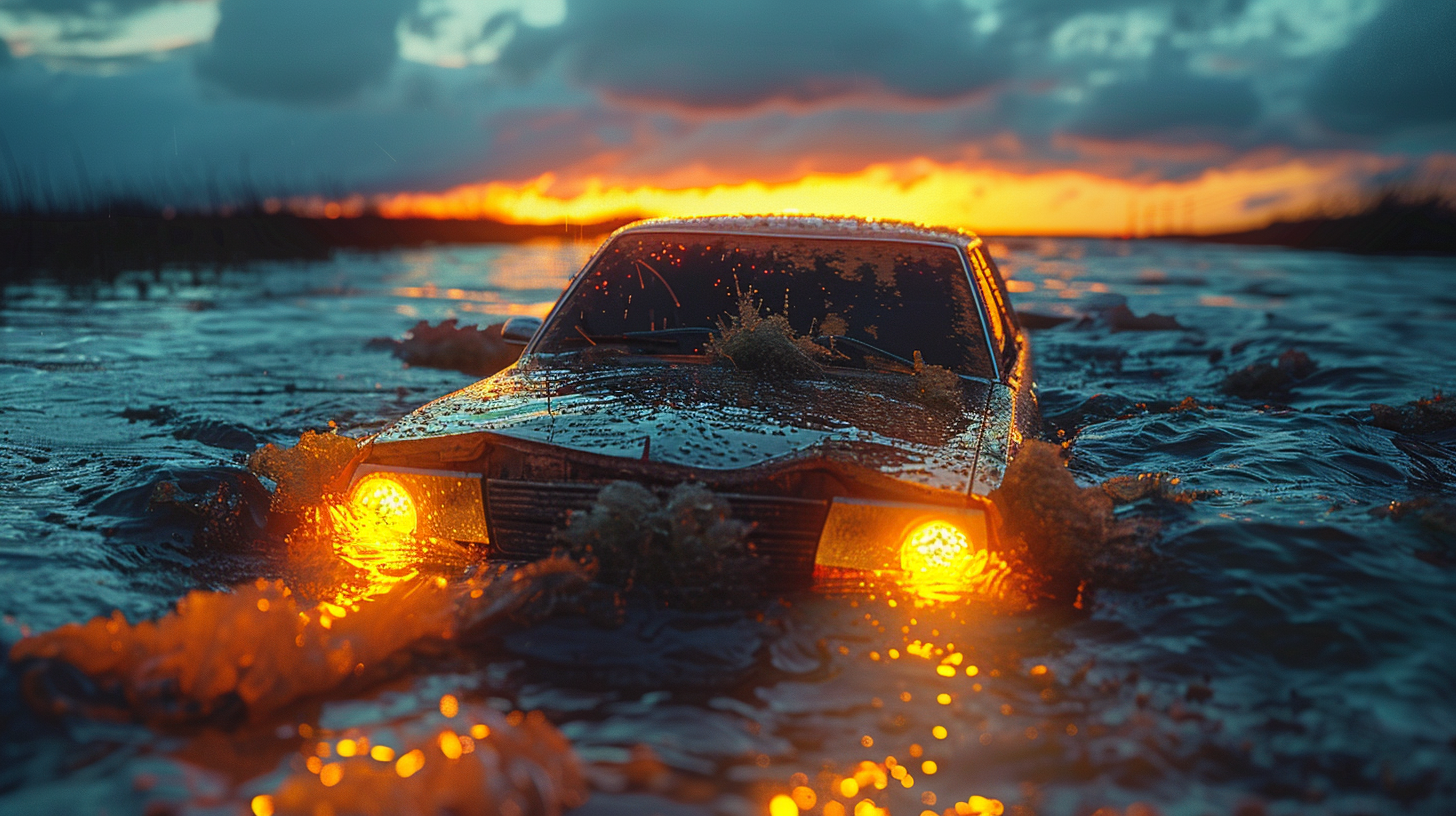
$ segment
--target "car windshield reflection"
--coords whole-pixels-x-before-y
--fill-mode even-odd
[[[951,246],[903,241],[637,231],[616,237],[558,307],[535,351],[550,354],[603,346],[641,355],[703,355],[740,308],[746,294],[763,313],[784,316],[795,333],[831,350],[827,365],[910,372],[917,352],[925,362],[976,378],[994,376],[977,303],[958,249]]]

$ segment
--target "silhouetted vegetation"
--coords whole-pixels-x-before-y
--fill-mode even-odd
[[[124,272],[172,267],[216,267],[261,260],[326,259],[339,249],[379,250],[427,245],[513,242],[549,236],[576,237],[604,234],[629,220],[579,225],[521,225],[489,220],[390,219],[369,213],[355,217],[313,218],[282,210],[270,213],[258,205],[180,211],[124,200],[73,209],[0,207],[0,280],[12,281],[43,274],[65,282],[109,280]]]
[[[1304,249],[1324,249],[1366,254],[1456,254],[1456,202],[1440,193],[1395,188],[1381,191],[1353,213],[1340,215],[1318,214],[1277,221],[1265,227],[1248,231],[1199,237],[1195,239],[1220,243],[1282,246]]]

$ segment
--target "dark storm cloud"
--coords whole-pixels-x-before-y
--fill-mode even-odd
[[[665,0],[568,0],[566,17],[560,25],[541,29],[520,25],[498,61],[504,70],[521,77],[534,76],[560,58],[572,80],[615,97],[699,107],[740,108],[775,99],[812,102],[859,92],[882,90],[913,99],[944,100],[978,91],[1010,73],[1004,54],[972,31],[976,16],[957,0]]]
[[[235,94],[251,98],[301,103],[330,102],[348,98],[363,88],[386,78],[398,59],[396,28],[401,17],[414,6],[414,0],[221,0],[220,19],[209,47],[198,57],[197,68],[202,77]]]
[[[1336,131],[1360,134],[1382,134],[1416,126],[1456,123],[1456,0],[1397,0],[1354,36],[1346,47],[1332,56],[1324,69],[1315,79],[1308,100],[1310,111],[1322,124]]]
[[[212,172],[247,190],[296,192],[440,189],[471,181],[520,181],[551,172],[562,184],[597,177],[614,184],[706,185],[753,180],[780,183],[814,172],[853,173],[875,164],[913,161],[984,163],[1012,173],[1071,167],[1115,177],[1188,178],[1264,147],[1317,151],[1351,142],[1328,128],[1375,135],[1375,150],[1451,150],[1456,101],[1451,0],[1404,0],[1360,31],[1369,9],[1332,0],[1320,20],[1303,0],[1262,0],[1246,9],[1236,0],[700,0],[570,0],[561,24],[538,29],[506,14],[484,26],[452,5],[401,0],[222,0],[215,40],[181,48],[133,23],[136,12],[188,23],[187,42],[206,39],[209,16],[165,0],[0,0],[0,10],[50,17],[3,33],[21,59],[0,48],[0,126],[20,165],[69,185],[81,155],[91,181],[172,201],[207,200]],[[109,26],[144,53],[112,58],[113,48],[54,43]],[[506,44],[498,65],[482,64],[501,40]]]
[[[1188,30],[1202,29],[1217,21],[1229,19],[1243,14],[1249,4],[1247,0],[1138,0],[1018,0],[1013,4],[1007,4],[1004,9],[1015,14],[1019,19],[1038,21],[1053,25],[1082,13],[1110,13],[1142,8],[1166,8],[1170,11],[1172,23],[1178,28]]]
[[[1178,133],[1206,135],[1211,131],[1228,131],[1246,128],[1260,118],[1262,105],[1247,80],[1194,75],[1181,68],[1151,71],[1146,78],[1123,81],[1101,87],[1094,92],[1068,127],[1068,131],[1076,134],[1112,140],[1131,139]]]
[[[0,7],[8,11],[21,12],[32,12],[48,14],[69,14],[81,16],[125,15],[167,2],[172,0],[6,0],[0,3]]]
[[[15,156],[15,166],[38,181],[30,189],[53,182],[59,196],[80,190],[87,181],[78,175],[77,155],[84,161],[87,176],[94,189],[180,206],[254,195],[360,192],[446,187],[466,181],[502,176],[512,170],[490,161],[491,128],[483,122],[485,101],[510,100],[510,92],[485,94],[458,71],[403,63],[391,81],[408,85],[412,79],[437,85],[438,104],[422,107],[378,101],[351,105],[283,105],[229,95],[203,94],[189,60],[157,60],[113,75],[84,72],[51,73],[36,59],[22,59],[0,74],[0,133]],[[0,155],[0,186],[8,179]],[[591,102],[567,96],[562,104]]]
[[[59,20],[64,22],[57,32],[57,39],[71,42],[106,39],[114,35],[127,17],[175,0],[0,0],[0,10],[8,12],[23,20]]]

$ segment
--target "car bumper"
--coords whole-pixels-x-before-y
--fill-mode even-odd
[[[717,492],[730,507],[733,517],[752,525],[747,539],[758,556],[767,560],[776,587],[810,583],[816,570],[892,571],[913,569],[912,536],[936,528],[971,553],[982,553],[990,549],[993,526],[988,516],[992,509],[982,498],[965,507],[851,497],[820,499],[733,492]],[[492,557],[514,560],[531,560],[544,557],[563,543],[554,534],[565,526],[573,513],[589,512],[603,484],[585,482],[555,482],[484,478],[480,473],[364,463],[355,471],[349,485],[354,498],[380,479],[389,479],[413,499],[416,534],[483,545]]]

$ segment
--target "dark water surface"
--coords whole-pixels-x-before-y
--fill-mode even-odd
[[[1370,514],[1394,501],[1453,494],[1456,433],[1403,437],[1369,424],[1371,402],[1403,404],[1456,384],[1450,332],[1456,324],[1456,262],[1131,242],[1036,240],[992,246],[1024,312],[1089,317],[1032,333],[1048,434],[1069,439],[1073,469],[1083,483],[1159,470],[1216,495],[1161,513],[1163,564],[1138,588],[1098,591],[1088,609],[1008,612],[972,602],[917,606],[904,599],[807,593],[742,612],[631,612],[616,629],[565,616],[506,631],[465,660],[426,661],[384,686],[315,700],[306,719],[319,731],[383,734],[392,722],[433,711],[444,693],[498,709],[544,710],[588,764],[619,768],[648,745],[662,765],[644,778],[602,775],[583,813],[767,813],[769,797],[802,782],[816,790],[816,815],[869,798],[895,814],[939,813],[976,795],[1048,815],[1148,804],[1163,813],[1456,813],[1456,543],[1449,528]],[[575,243],[423,250],[222,272],[141,274],[115,285],[72,291],[35,283],[6,288],[0,314],[0,642],[119,610],[132,620],[162,615],[191,588],[222,589],[269,574],[272,554],[199,545],[184,513],[146,508],[159,482],[204,492],[264,443],[292,444],[307,429],[362,435],[472,378],[400,365],[366,340],[400,335],[419,319],[486,323],[510,313],[542,313],[592,248]],[[187,813],[238,813],[287,774],[301,717],[220,733],[168,730],[83,716],[39,717],[24,704],[15,667],[0,663],[0,813],[133,813],[166,803]],[[1224,375],[1295,347],[1320,366],[1285,395],[1245,400],[1219,391]],[[1133,312],[1175,315],[1181,330],[1112,332],[1103,316],[1122,298]],[[884,771],[891,756],[910,773],[850,797],[836,786],[865,759]],[[264,756],[244,771],[206,753]]]

